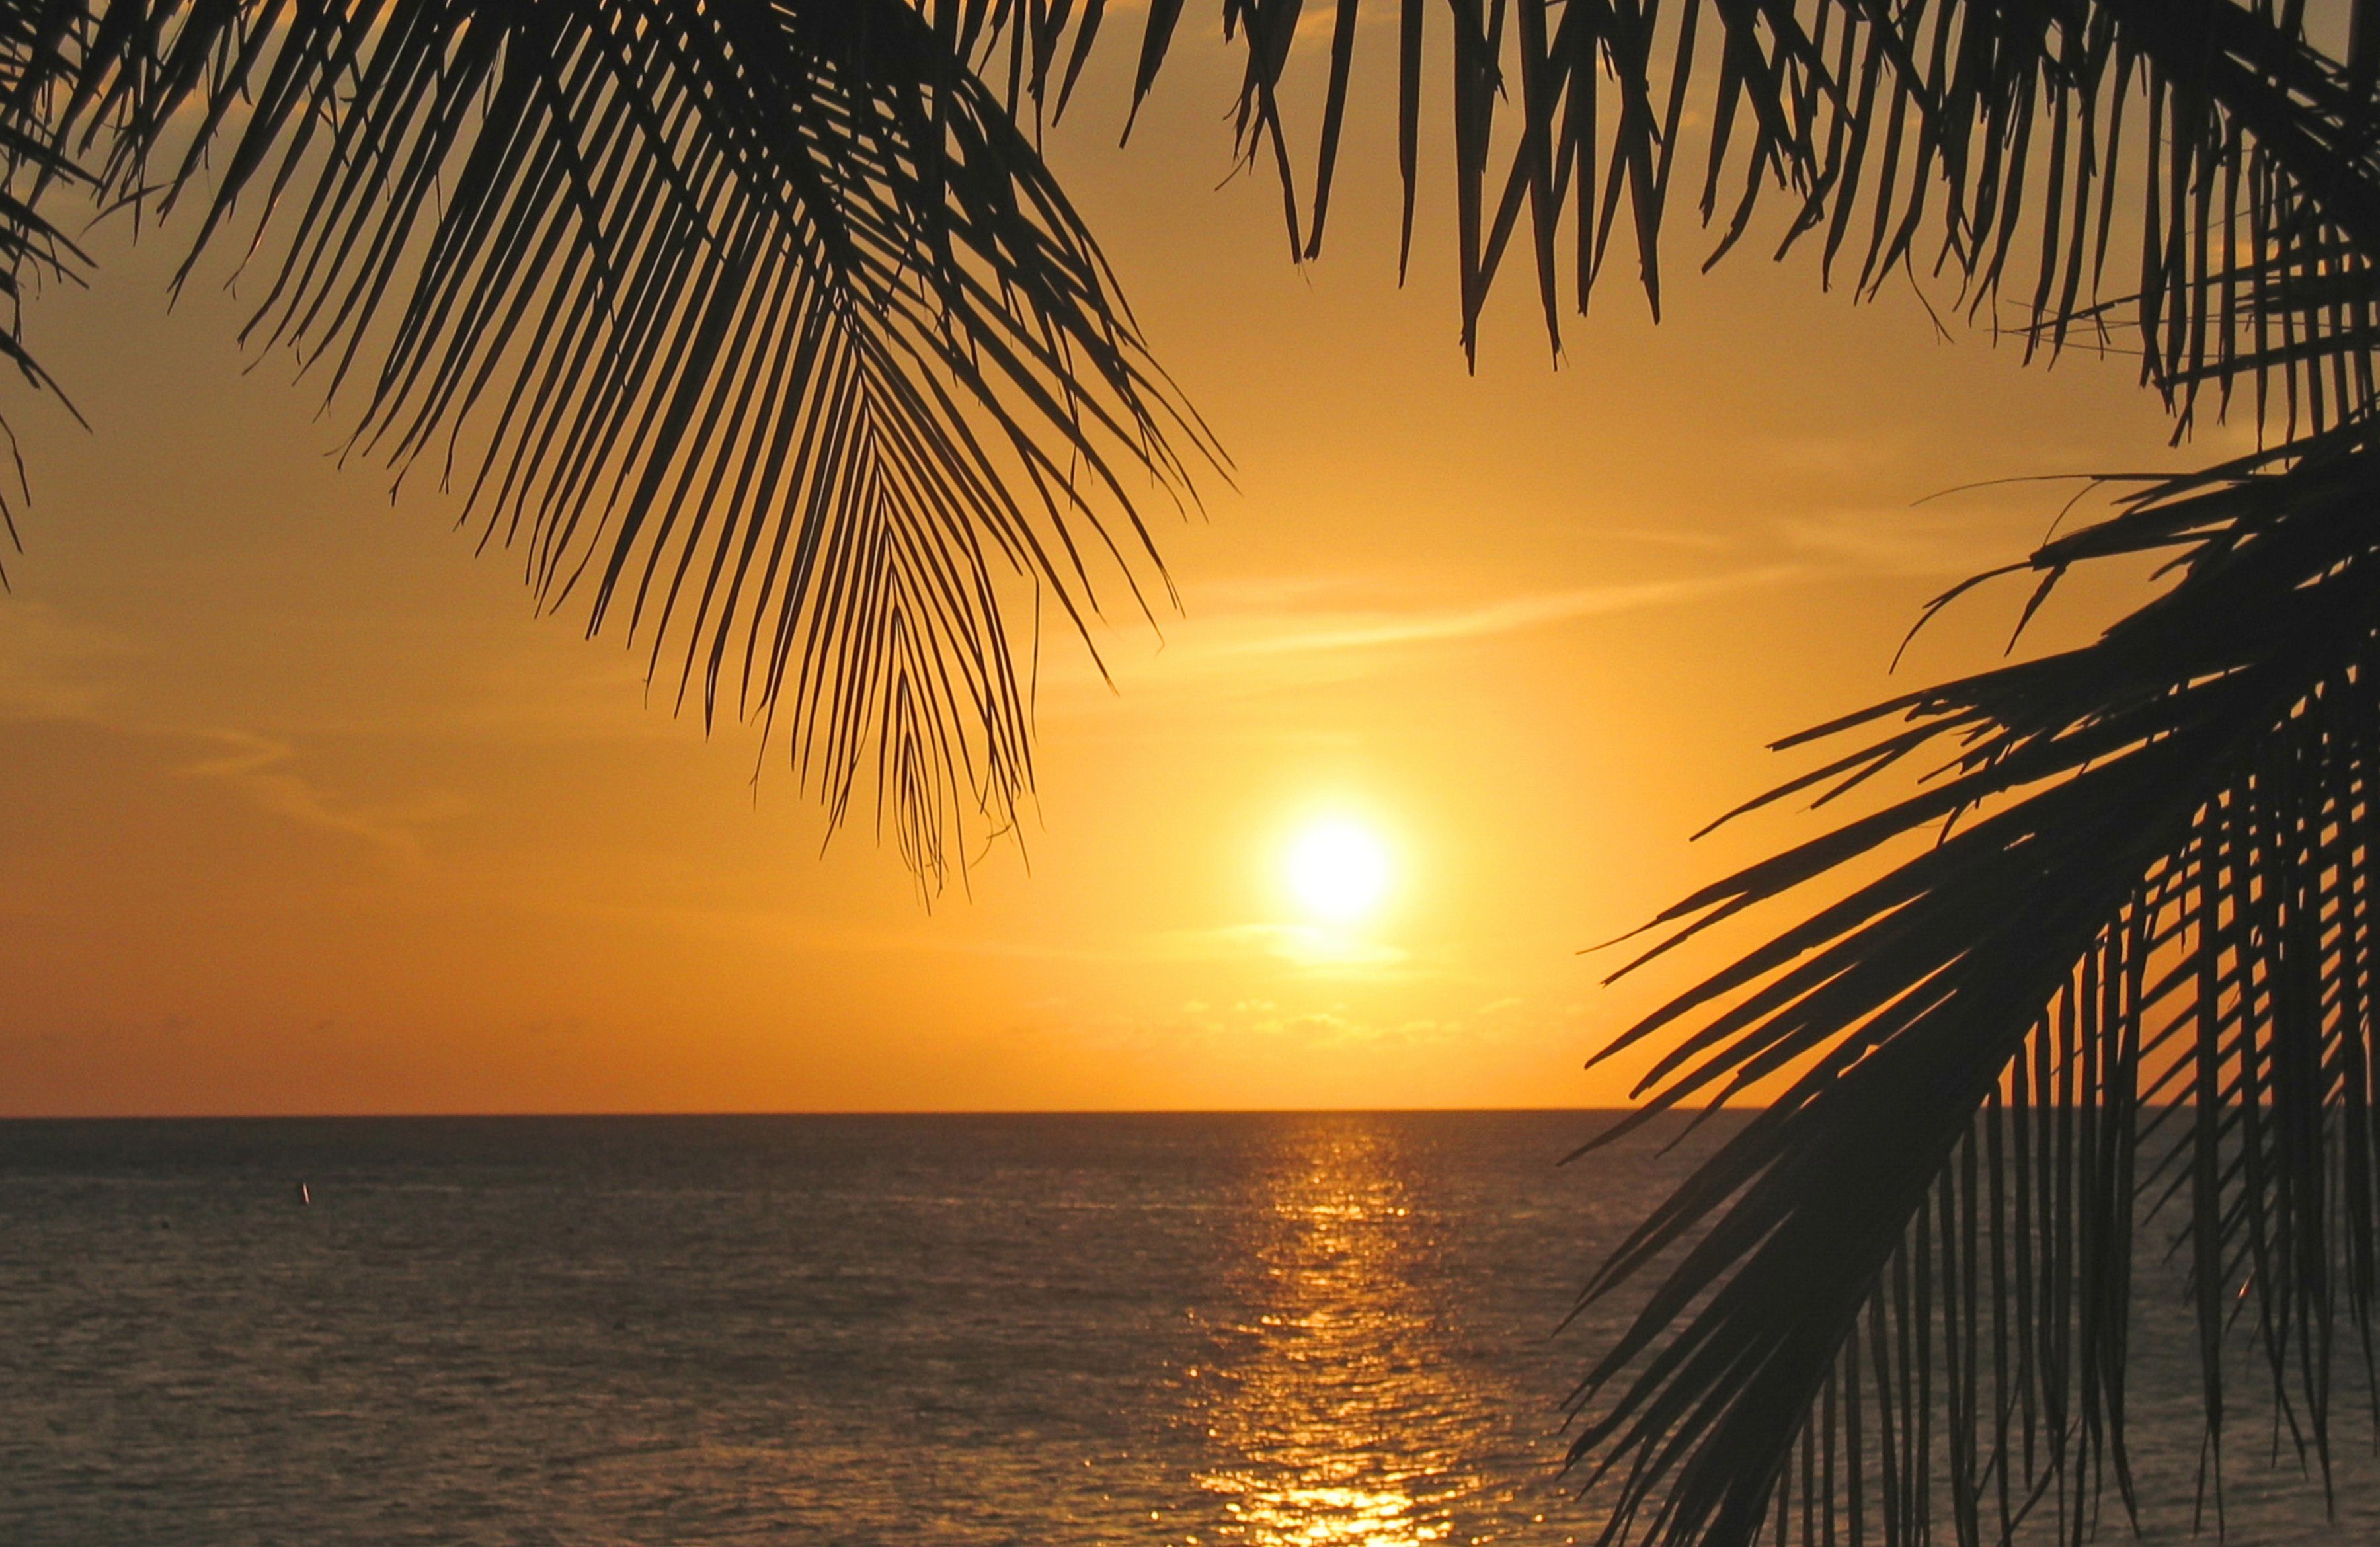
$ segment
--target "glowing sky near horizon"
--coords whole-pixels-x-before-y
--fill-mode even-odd
[[[1050,153],[1114,260],[1155,347],[1234,457],[1200,518],[1159,532],[1185,608],[1151,629],[1121,604],[1097,632],[1114,689],[1071,640],[1049,640],[1038,681],[1040,796],[1019,844],[993,844],[930,912],[863,822],[836,837],[747,732],[674,719],[622,640],[531,615],[516,554],[474,558],[448,498],[418,474],[392,506],[379,469],[332,465],[336,431],[281,360],[243,373],[236,298],[196,287],[167,314],[168,243],[128,253],[103,232],[100,283],[37,298],[29,325],[94,428],[10,397],[34,484],[0,620],[0,1108],[15,1113],[1553,1105],[1615,1102],[1630,1071],[1579,1071],[1597,1041],[1680,981],[1656,974],[1599,989],[1618,953],[1581,956],[1718,872],[1815,827],[1789,811],[1688,845],[1705,821],[1786,773],[1762,744],[1922,676],[1997,661],[2017,600],[1989,592],[1923,639],[1896,683],[1885,666],[1921,603],[1965,575],[2024,551],[2065,500],[2063,487],[2007,483],[1912,508],[1923,496],[1985,480],[2216,456],[2240,432],[2216,429],[2179,455],[2127,360],[2072,357],[2046,372],[1969,333],[1943,342],[1905,289],[1864,309],[1820,293],[1806,256],[1770,266],[1746,247],[1707,277],[1688,209],[1672,217],[1667,320],[1657,332],[1618,263],[1551,364],[1528,285],[1510,277],[1491,307],[1476,376],[1464,372],[1438,145],[1411,284],[1396,288],[1392,125],[1377,90],[1357,102],[1326,257],[1303,270],[1282,260],[1277,194],[1260,176],[1227,181],[1232,56],[1185,43],[1125,150],[1114,148],[1127,50],[1105,54]],[[1330,809],[1395,814],[1339,851],[1318,893],[1282,880],[1301,821]],[[2084,582],[2036,639],[2073,638],[2114,594]]]

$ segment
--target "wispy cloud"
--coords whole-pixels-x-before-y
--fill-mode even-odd
[[[0,721],[53,721],[90,725],[145,745],[166,771],[226,786],[263,811],[303,826],[358,838],[402,865],[419,865],[424,855],[416,829],[420,822],[452,813],[453,798],[431,795],[407,808],[344,805],[297,772],[298,745],[236,727],[195,727],[142,712],[137,678],[128,681],[127,669],[145,653],[136,642],[111,630],[85,623],[50,603],[30,599],[0,599]],[[194,761],[187,761],[193,741],[208,749]]]
[[[2043,537],[2057,506],[2035,503],[2016,508],[1963,509],[1938,506],[1840,509],[1783,518],[1776,526],[1779,537],[1791,550],[1806,556],[1814,569],[1916,579],[1972,575],[2022,557]]]
[[[930,930],[873,927],[792,910],[689,907],[593,901],[581,897],[570,902],[574,911],[658,924],[697,932],[761,938],[809,951],[867,955],[916,955],[1117,965],[1267,965],[1328,975],[1352,973],[1371,976],[1392,969],[1412,971],[1412,954],[1397,945],[1354,932],[1295,923],[1251,922],[1060,943],[1049,937],[988,936]]]
[[[1361,650],[1475,640],[1536,629],[1586,618],[1677,604],[1780,583],[1805,575],[1807,566],[1788,563],[1730,571],[1712,576],[1591,586],[1511,597],[1472,606],[1399,613],[1353,614],[1270,632],[1213,641],[1208,653],[1226,658]]]
[[[1762,466],[1788,474],[1833,481],[1902,468],[1912,462],[1922,445],[1912,433],[1890,428],[1873,428],[1863,432],[1831,434],[1768,434],[1755,436],[1743,450]]]
[[[139,652],[134,645],[117,634],[80,622],[46,603],[27,599],[0,598],[0,719],[40,719],[96,721],[118,695],[112,668]]]
[[[1604,583],[1466,603],[1349,605],[1349,596],[1387,589],[1360,579],[1242,580],[1193,598],[1206,607],[1166,631],[1150,669],[1173,681],[1223,678],[1249,673],[1260,664],[1303,659],[1313,668],[1345,676],[1383,668],[1395,652],[1473,643],[1614,615],[1680,605],[1788,583],[1815,572],[1804,560],[1789,559],[1708,574],[1643,581]],[[1043,672],[1043,689],[1105,685],[1091,665],[1061,661]],[[1278,676],[1249,676],[1252,684],[1278,686]]]
[[[1409,959],[1407,951],[1347,932],[1297,924],[1249,923],[1155,935],[1141,943],[1140,951],[1145,959],[1195,961],[1272,958],[1302,967],[1332,969],[1384,968],[1400,965]]]
[[[197,733],[220,747],[216,754],[183,767],[182,774],[225,785],[264,811],[304,826],[358,838],[399,863],[413,867],[423,860],[423,849],[414,823],[444,813],[445,802],[426,802],[420,809],[404,811],[380,807],[345,806],[330,798],[292,768],[298,751],[290,745],[239,730],[219,729]]]

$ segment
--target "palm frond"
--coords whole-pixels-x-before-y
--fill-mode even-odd
[[[965,822],[1006,826],[1030,778],[1027,693],[1014,667],[1015,592],[1038,590],[1079,626],[1104,591],[1157,573],[1143,507],[1177,500],[1210,443],[1150,361],[1099,250],[1000,97],[975,74],[952,12],[929,18],[898,0],[737,0],[693,8],[645,0],[115,0],[42,6],[18,120],[124,203],[189,223],[193,255],[236,239],[264,283],[250,341],[295,349],[327,393],[355,402],[355,452],[460,484],[469,518],[519,548],[543,603],[583,597],[591,632],[620,611],[708,720],[727,710],[776,726],[837,821],[870,785],[905,859],[930,886],[946,876]]]
[[[2362,55],[2341,65],[2307,43],[2304,7],[2246,0],[1398,0],[1394,67],[1407,249],[1421,182],[1421,118],[1435,92],[1451,101],[1451,189],[1465,348],[1475,352],[1479,314],[1508,257],[1522,247],[1556,348],[1566,310],[1583,311],[1617,239],[1658,315],[1663,303],[1661,240],[1675,183],[1686,179],[1704,224],[1720,226],[1712,262],[1748,235],[1764,201],[1783,202],[1778,256],[1805,242],[1818,248],[1822,274],[1871,296],[1900,274],[1954,275],[1971,309],[2052,352],[2073,340],[2135,349],[2186,425],[2200,389],[2246,384],[2288,433],[2337,422],[2371,404],[2369,260],[2380,245],[2380,120],[2374,116],[2374,28],[2358,8]],[[1246,55],[1235,121],[1244,156],[1279,177],[1293,253],[1320,253],[1359,47],[1361,0],[1335,0],[1330,27],[1303,28],[1304,0],[1221,0],[1220,21]],[[1040,102],[1051,58],[1067,56],[1069,86],[1106,13],[1065,0],[940,0],[975,34],[1008,39],[1012,91]],[[1149,6],[1140,39],[1135,105],[1153,89],[1184,18],[1181,0]],[[1298,48],[1326,49],[1305,152],[1285,86]]]
[[[26,296],[45,281],[74,278],[87,262],[79,249],[39,209],[41,189],[62,183],[90,183],[86,174],[63,155],[24,108],[45,89],[45,67],[52,55],[42,37],[39,18],[25,6],[0,6],[0,356],[33,391],[56,396],[72,411],[72,403],[30,348],[24,337],[23,311]],[[12,506],[5,487],[0,485],[0,530],[12,549],[19,547]],[[0,440],[6,440],[18,490],[24,488],[24,469],[12,430],[0,415]],[[6,566],[0,563],[0,591],[7,586]]]
[[[1586,1379],[1573,1457],[1615,1492],[1609,1540],[1749,1543],[1768,1521],[1828,1541],[1839,1508],[1914,1524],[1933,1507],[1931,1424],[1944,1424],[1960,1541],[2004,1536],[2030,1508],[2054,1514],[2072,1538],[2108,1476],[2131,1497],[2123,1424],[2135,1187],[2183,1198],[2204,1367],[2212,1465],[2220,1466],[2224,1327],[2244,1296],[2281,1402],[2326,1468],[2336,1331],[2350,1322],[2370,1355],[2374,1278],[2373,1020],[2374,768],[2380,759],[2380,432],[2351,426],[2304,445],[2150,487],[2119,517],[2044,547],[2032,562],[2046,578],[2107,554],[2171,552],[2182,566],[2173,588],[2085,647],[1908,695],[1825,731],[1905,723],[1790,788],[1862,782],[1937,746],[1953,749],[1945,775],[1882,810],[1700,892],[1664,916],[1674,931],[1653,953],[1913,834],[1958,822],[1948,837],[1787,931],[1634,1026],[1605,1054],[1670,1037],[1647,1078],[1645,1115],[1790,1073],[1790,1085],[1631,1236],[1587,1291],[1601,1297],[1676,1252],[1642,1311]],[[1843,1484],[1872,1467],[1879,1492]]]

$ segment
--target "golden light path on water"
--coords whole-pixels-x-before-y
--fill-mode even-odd
[[[1260,1547],[1410,1547],[1459,1541],[1457,1521],[1494,1488],[1475,1462],[1495,1449],[1497,1417],[1483,1395],[1449,1379],[1448,1339],[1458,1336],[1433,1279],[1442,1275],[1429,1232],[1415,1215],[1388,1135],[1354,1125],[1315,1125],[1287,1142],[1268,1184],[1270,1208],[1252,1210],[1245,1260],[1255,1321],[1236,1329],[1232,1359],[1195,1383],[1216,1462],[1198,1472],[1197,1485],[1222,1501],[1229,1521],[1221,1539]]]

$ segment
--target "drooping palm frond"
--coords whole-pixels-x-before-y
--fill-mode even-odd
[[[48,138],[6,104],[25,103],[35,91],[44,52],[36,17],[24,7],[0,6],[0,165],[9,175],[0,177],[0,355],[34,391],[63,396],[58,384],[25,345],[21,315],[27,293],[46,280],[70,276],[82,257],[74,244],[38,210],[33,190],[45,182],[87,181],[79,168],[62,157]],[[0,532],[15,549],[18,539],[7,491],[0,486]],[[0,416],[0,438],[6,441],[19,490],[24,478],[12,431]],[[6,564],[0,564],[0,590],[7,585]]]
[[[1330,26],[1308,25],[1305,0],[1220,0],[1220,22],[1246,55],[1236,120],[1244,154],[1280,177],[1293,250],[1319,254],[1358,57],[1390,44],[1361,18],[1392,12],[1406,248],[1422,177],[1423,115],[1441,94],[1451,110],[1451,189],[1466,350],[1493,283],[1516,245],[1525,247],[1546,325],[1558,348],[1564,311],[1584,311],[1616,238],[1658,313],[1662,297],[1661,239],[1674,183],[1684,178],[1722,253],[1750,233],[1764,201],[1783,206],[1779,254],[1805,241],[1865,295],[1902,272],[1954,274],[1977,310],[2015,290],[2015,330],[2050,349],[2119,326],[2185,420],[2199,387],[2252,381],[2259,398],[2315,430],[2369,404],[2380,217],[2373,95],[2380,33],[2368,0],[2352,5],[2358,52],[2337,63],[2307,43],[2303,5],[2263,0],[1331,0]],[[1007,45],[1012,92],[1039,93],[1061,58],[1059,105],[1106,13],[1071,0],[932,0]],[[1186,14],[1183,0],[1160,0],[1142,21],[1135,105],[1152,89]],[[1301,148],[1289,83],[1300,47],[1322,51],[1309,153]]]
[[[1682,1031],[1647,1075],[1651,1112],[1791,1071],[1789,1089],[1638,1229],[1588,1291],[1599,1296],[1682,1249],[1630,1331],[1591,1371],[1574,1454],[1616,1491],[1615,1537],[1640,1524],[1661,1541],[1751,1541],[1767,1517],[1819,1541],[1842,1507],[1913,1521],[1933,1507],[1934,1425],[1948,1432],[1949,1505],[1963,1541],[1997,1536],[2030,1508],[2079,1528],[2104,1477],[2130,1494],[2122,1424],[2135,1182],[2184,1198],[2212,1441],[2220,1452],[2224,1329],[2244,1296],[2282,1402],[2326,1467],[2334,1342],[2350,1325],[2369,1351],[2374,1278],[2374,772],[2380,750],[2380,432],[2354,426],[2300,447],[2152,487],[2121,517],[2045,547],[2032,561],[2046,576],[2097,555],[2180,550],[2180,582],[2090,646],[1905,696],[1823,733],[1905,717],[1907,725],[1789,788],[1856,785],[1937,746],[1955,749],[1948,775],[1882,810],[1702,891],[1664,917],[1690,935],[1908,834],[1964,818],[1947,838],[1785,932],[1633,1028],[1609,1052]],[[1875,1470],[1884,1496],[1844,1487],[1853,1469]]]
[[[237,239],[264,283],[251,336],[296,349],[328,393],[355,399],[355,450],[405,470],[428,457],[491,532],[520,543],[543,602],[584,595],[591,631],[621,610],[709,719],[725,708],[784,728],[796,762],[838,821],[870,784],[911,867],[938,884],[970,817],[1004,825],[1029,780],[1028,706],[1012,651],[1014,588],[1038,590],[1078,623],[1104,587],[1155,572],[1141,508],[1181,493],[1190,456],[1212,449],[1150,362],[1095,244],[1001,99],[977,77],[951,23],[893,0],[735,0],[692,7],[643,0],[18,0],[11,131],[96,180],[108,198],[188,221],[194,253]],[[12,185],[37,188],[46,169],[19,154]]]

